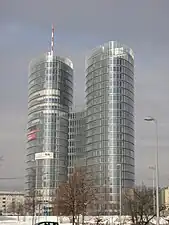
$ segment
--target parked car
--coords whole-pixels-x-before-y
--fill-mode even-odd
[[[58,222],[44,221],[45,222],[41,222],[34,224],[37,225],[59,225],[59,223]]]

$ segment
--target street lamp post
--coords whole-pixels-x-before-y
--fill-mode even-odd
[[[121,164],[117,164],[118,169],[119,167],[120,176],[119,181],[120,179],[120,197],[119,195],[120,199],[119,204],[120,202],[119,207],[119,224],[121,225],[122,210],[122,169]]]
[[[148,122],[153,122],[155,124],[156,138],[156,161],[155,159],[156,163],[155,169],[156,175],[156,224],[159,225],[159,216],[160,218],[159,211],[159,172],[158,157],[158,123],[156,119],[152,117],[146,117],[144,120]]]
[[[150,168],[153,172],[153,213],[155,214],[156,213],[156,209],[155,196],[155,168],[157,167],[153,166],[149,166],[149,170]]]

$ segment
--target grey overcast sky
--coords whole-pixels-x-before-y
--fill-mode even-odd
[[[168,27],[169,15],[168,11],[169,7],[169,0],[163,0],[84,0],[4,0],[0,0],[0,155],[4,155],[4,160],[1,164],[0,171],[0,177],[24,176],[24,172],[25,136],[27,116],[27,83],[28,65],[30,60],[49,50],[51,31],[51,24],[53,23],[56,29],[55,40],[55,50],[56,54],[70,57],[74,64],[75,70],[75,104],[80,105],[84,103],[84,85],[85,81],[84,70],[84,61],[86,53],[91,49],[109,40],[117,40],[131,47],[135,51],[136,112],[136,180],[138,184],[143,181],[147,184],[151,184],[152,180],[152,172],[147,167],[154,164],[155,140],[155,125],[143,122],[145,116],[150,115],[158,118],[159,128],[159,144],[160,184],[165,185],[169,184],[169,85],[169,31]],[[14,186],[18,185],[22,185],[22,180],[6,182],[2,181],[0,187],[6,185]]]

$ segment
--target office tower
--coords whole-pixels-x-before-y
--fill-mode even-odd
[[[86,105],[87,109],[86,120],[86,140],[87,162],[88,169],[91,173],[99,194],[96,206],[94,212],[108,215],[112,215],[120,206],[120,188],[122,191],[126,188],[132,188],[135,182],[134,157],[134,58],[133,51],[129,48],[117,42],[111,41],[94,49],[86,61]]]
[[[47,212],[50,207],[48,203],[55,192],[59,184],[67,180],[68,168],[68,162],[67,158],[68,152],[68,114],[72,107],[73,99],[73,64],[68,58],[64,58],[54,55],[53,48],[53,42],[54,30],[52,33],[52,38],[51,51],[34,60],[30,63],[29,74],[28,106],[27,142],[26,158],[27,162],[26,177],[26,192],[29,197],[36,190],[36,197],[38,198],[42,197],[44,204],[43,206],[46,214],[50,214]]]
[[[69,114],[69,133],[68,140],[69,138],[68,155],[68,176],[70,176],[75,168],[76,167],[78,168],[86,165],[86,156],[85,147],[86,141],[85,137],[86,123],[86,112],[85,110],[77,111],[75,110],[70,113]]]

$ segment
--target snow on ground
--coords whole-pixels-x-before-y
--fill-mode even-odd
[[[40,222],[44,221],[57,222],[62,225],[71,225],[71,222],[68,217],[62,217],[58,218],[54,216],[43,216],[35,217],[33,221],[33,218],[30,216],[19,216],[21,217],[14,216],[8,217],[10,216],[0,216],[0,225],[31,225]],[[110,224],[119,225],[119,217],[117,216],[113,216],[109,217],[103,216],[105,217],[99,217],[103,219],[103,223],[106,225],[106,224]],[[121,220],[122,224],[126,225],[130,225],[131,223],[129,216],[122,216]],[[85,217],[85,222],[88,224],[93,225],[91,224],[96,224],[95,218],[93,217]],[[160,225],[167,225],[168,223],[164,218],[160,218]],[[156,225],[156,218],[155,218],[151,220],[152,224]],[[31,222],[35,222],[33,223]]]
[[[6,216],[0,216],[0,225],[8,225],[6,224],[11,225],[30,225],[40,222],[44,221],[57,222],[57,217],[47,216],[36,217],[32,218],[31,216],[19,216],[21,217],[15,216],[10,216],[12,217]],[[70,223],[68,219],[68,223],[62,223],[64,225],[70,225]],[[58,221],[59,223],[60,225],[60,221]],[[66,220],[64,221],[66,222]]]

